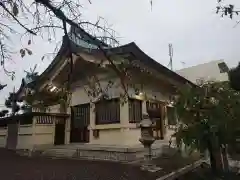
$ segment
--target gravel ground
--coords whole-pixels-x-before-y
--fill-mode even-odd
[[[179,154],[181,153],[177,153],[173,155],[167,155],[154,159],[153,158],[153,163],[157,165],[158,167],[162,167],[161,175],[164,175],[170,173],[175,170],[180,169],[187,165],[189,165],[200,159],[200,156],[198,155],[192,155],[192,156],[188,158],[184,158]]]
[[[95,161],[79,160],[57,159],[50,159],[41,157],[35,158],[22,157],[4,149],[0,149],[0,179],[3,180],[154,180],[157,178],[157,174],[141,171],[139,167],[130,165],[111,162]]]

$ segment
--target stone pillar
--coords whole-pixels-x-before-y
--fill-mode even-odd
[[[142,115],[144,115],[148,114],[147,111],[147,102],[144,98],[142,101]],[[153,135],[155,135],[155,132],[153,132]],[[139,129],[140,131],[140,128]],[[140,138],[140,137],[139,136],[139,138]],[[139,141],[139,143],[140,143],[140,142]]]
[[[93,135],[93,129],[95,129],[95,115],[96,117],[95,112],[95,105],[94,103],[90,103],[90,120],[88,128],[89,130],[89,143],[93,143],[94,139],[95,139]]]

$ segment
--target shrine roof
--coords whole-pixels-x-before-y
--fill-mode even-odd
[[[69,45],[71,48],[71,52],[74,53],[87,52],[94,55],[100,53],[104,50],[108,55],[119,55],[119,56],[123,55],[130,54],[136,59],[146,66],[176,81],[184,84],[187,83],[194,86],[197,86],[185,78],[172,71],[158,62],[153,59],[145,53],[133,42],[120,46],[116,47],[112,47],[99,40],[98,40],[97,44],[102,44],[101,49],[100,49],[95,45],[93,45],[89,43],[87,45],[86,37],[84,40],[80,39],[72,38],[71,42],[70,40],[70,46],[68,40],[64,35],[62,42],[62,44],[57,54],[53,60],[50,64],[41,75],[37,77],[35,81],[28,83],[28,86],[34,86],[38,81],[38,83],[47,79],[47,75],[52,71],[57,64],[62,63],[66,60],[62,57],[66,56],[69,52]],[[26,82],[23,80],[21,85],[17,93],[19,94],[26,85]]]
[[[143,64],[155,70],[160,73],[165,75],[181,83],[188,83],[192,85],[194,84],[185,78],[172,71],[158,62],[153,59],[145,53],[133,42],[121,46],[110,48],[112,47],[104,48],[103,49],[103,50],[95,48],[89,50],[89,48],[79,46],[73,42],[71,44],[71,51],[74,53],[84,52],[88,52],[91,54],[97,54],[104,50],[108,55],[120,55],[130,54],[132,55]],[[45,71],[41,74],[37,80],[37,81],[43,79],[45,75],[47,75],[54,67],[60,60],[61,56],[65,55],[68,51],[68,46],[66,46],[66,42],[63,42],[61,47],[57,55],[52,62]],[[65,41],[64,38],[63,41]]]

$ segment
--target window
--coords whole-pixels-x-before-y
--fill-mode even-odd
[[[167,107],[167,111],[168,125],[176,125],[177,123],[176,113],[175,108],[171,107]]]
[[[225,73],[229,71],[229,69],[227,65],[225,64],[227,63],[222,62],[217,64],[219,65],[218,66],[220,70],[220,73]]]
[[[96,114],[95,121],[97,125],[100,124],[107,124],[120,123],[120,102],[119,98],[114,98],[116,99],[106,100],[102,100],[98,101],[95,105]]]
[[[142,119],[142,102],[141,100],[133,99],[129,99],[129,122],[132,123],[137,123],[141,121]]]
[[[87,127],[90,123],[90,105],[88,102],[87,104],[83,104],[72,107],[72,114],[73,120],[74,120],[72,125],[75,127]]]

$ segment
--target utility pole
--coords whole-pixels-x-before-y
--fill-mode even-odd
[[[151,10],[152,12],[153,1],[154,0],[150,0]]]
[[[172,60],[173,56],[173,48],[172,44],[169,44],[169,53],[170,61],[168,65],[168,68],[169,66],[172,71],[173,69],[173,64]]]

